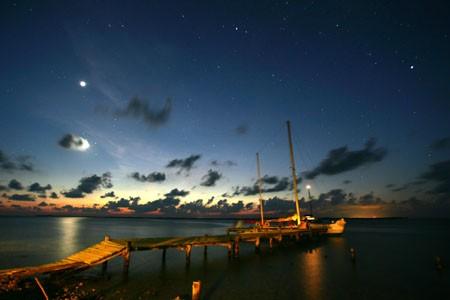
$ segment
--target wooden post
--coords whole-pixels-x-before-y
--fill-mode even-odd
[[[46,300],[49,300],[49,298],[44,288],[37,277],[34,277],[35,281],[37,284],[43,295]]]
[[[228,253],[228,257],[229,259],[232,258],[232,251],[233,245],[230,243],[228,243],[227,246]]]
[[[239,237],[237,237],[234,242],[234,257],[237,258],[239,257]]]
[[[193,281],[192,288],[192,300],[200,300],[201,288],[201,281],[197,280],[199,281]]]
[[[207,257],[207,250],[208,248],[205,244],[203,253],[204,255],[204,259],[208,258]]]
[[[105,235],[104,240],[105,241],[110,241],[110,236],[109,235]]]
[[[271,238],[273,237],[269,238],[269,246],[272,250],[273,244],[273,238]]]
[[[260,250],[260,239],[258,236],[255,241],[255,251],[257,254]]]
[[[352,262],[355,263],[356,261],[356,250],[354,248],[350,248],[350,253]]]
[[[166,259],[166,250],[168,249],[164,248],[163,247],[162,258],[163,263],[165,263]]]
[[[102,263],[102,276],[105,276],[107,272],[107,269],[108,261],[106,261]]]
[[[127,241],[127,247],[123,255],[122,255],[124,260],[123,269],[123,274],[126,278],[128,275],[130,261],[131,251],[131,242],[129,241]]]
[[[186,245],[185,249],[186,255],[186,265],[188,266],[190,265],[190,261],[191,255],[192,245]]]

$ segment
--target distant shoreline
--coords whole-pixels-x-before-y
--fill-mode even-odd
[[[107,215],[109,216],[79,215],[0,215],[0,218],[5,217],[9,218],[12,217],[31,217],[54,218],[65,218],[69,217],[71,218],[75,217],[80,218],[100,218],[135,219],[144,219],[167,220],[259,220],[259,216],[237,217],[168,217],[146,216],[119,216],[115,215],[113,216]],[[431,217],[389,217],[367,218],[357,217],[353,218],[347,217],[343,217],[347,220],[385,220],[408,219],[450,219],[450,217],[445,218]],[[339,217],[322,217],[319,219],[325,219],[325,220],[341,218]],[[279,216],[273,215],[274,218]]]

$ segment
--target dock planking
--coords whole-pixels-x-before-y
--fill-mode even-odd
[[[98,265],[103,264],[103,271],[106,271],[108,261],[118,256],[124,257],[124,274],[128,273],[131,252],[135,251],[156,250],[163,250],[163,261],[165,258],[165,251],[169,248],[176,248],[185,252],[186,256],[186,263],[189,264],[190,260],[191,251],[193,247],[205,247],[204,255],[206,255],[206,248],[213,246],[225,247],[228,251],[228,257],[237,257],[239,254],[239,243],[250,243],[255,244],[255,249],[259,249],[261,240],[267,239],[272,247],[273,240],[281,241],[285,238],[294,238],[298,240],[303,236],[321,235],[326,233],[326,228],[309,229],[296,227],[288,228],[281,228],[274,227],[270,228],[261,228],[249,231],[249,230],[230,229],[226,235],[207,235],[187,237],[160,237],[144,238],[122,239],[112,239],[108,236],[102,241],[63,259],[53,263],[37,266],[0,270],[0,284],[6,284],[15,283],[24,278],[41,275],[50,274],[58,272],[83,270]]]

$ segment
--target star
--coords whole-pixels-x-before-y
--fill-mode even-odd
[[[80,87],[84,87],[83,88],[87,86],[87,82],[83,80],[79,81],[79,83]]]
[[[414,65],[410,65],[410,69],[413,70],[414,69]]]

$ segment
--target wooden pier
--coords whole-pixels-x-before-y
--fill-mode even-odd
[[[46,264],[38,266],[0,270],[0,285],[14,285],[22,279],[35,276],[70,271],[84,270],[101,264],[103,273],[107,271],[107,262],[112,259],[118,256],[122,257],[124,262],[123,267],[124,276],[128,274],[130,264],[131,254],[134,251],[157,250],[162,250],[162,259],[164,262],[166,255],[166,250],[170,248],[175,248],[184,251],[186,258],[186,265],[190,265],[191,252],[193,247],[204,247],[204,255],[207,256],[207,248],[214,246],[223,247],[227,249],[228,258],[239,257],[240,243],[251,243],[255,245],[255,250],[259,251],[261,243],[264,239],[272,247],[274,241],[281,242],[284,240],[298,241],[304,237],[310,237],[326,234],[327,230],[326,227],[310,229],[293,227],[291,228],[273,228],[262,228],[250,230],[231,229],[224,235],[210,235],[187,237],[166,237],[123,239],[112,239],[108,236],[102,241],[83,250],[54,263]]]

